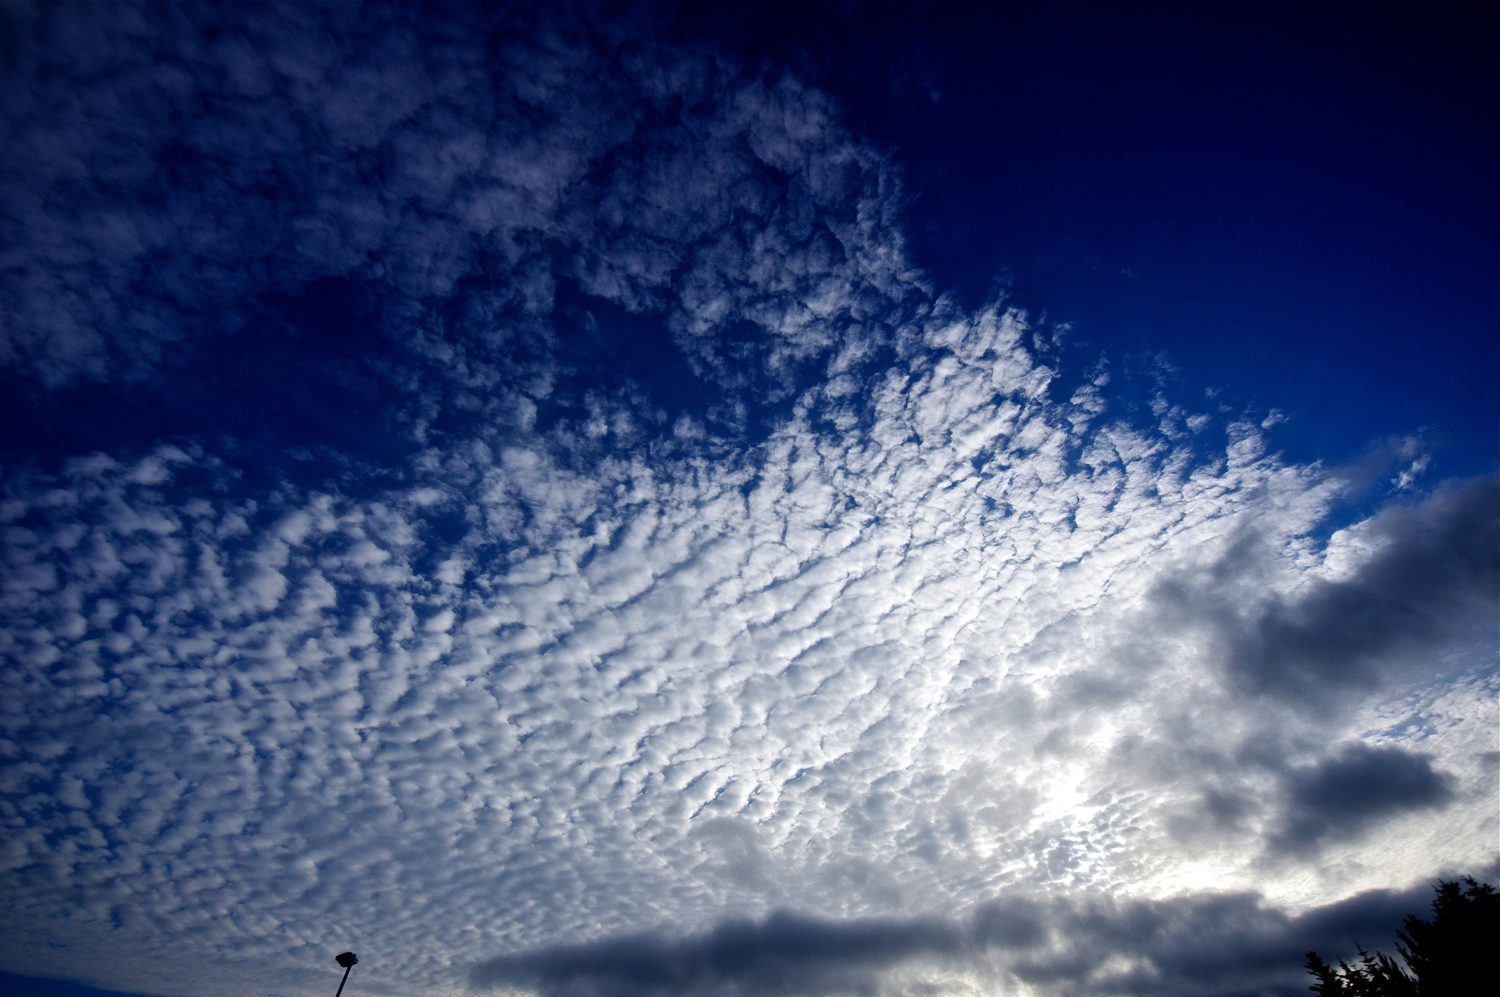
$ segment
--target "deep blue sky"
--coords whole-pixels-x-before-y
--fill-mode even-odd
[[[842,99],[857,130],[890,148],[910,183],[910,252],[940,286],[977,305],[998,287],[1034,314],[1074,323],[1080,363],[1106,351],[1116,358],[1167,351],[1189,387],[1225,389],[1233,400],[1279,408],[1294,419],[1277,440],[1296,459],[1342,457],[1383,435],[1430,431],[1441,473],[1478,473],[1493,468],[1500,445],[1500,78],[1494,19],[1479,5],[1276,4],[1233,7],[1197,4],[936,4],[916,12],[902,4],[753,4],[720,25],[726,41],[753,55],[794,66]]]
[[[973,308],[1001,292],[1036,318],[1072,325],[1062,352],[1065,391],[1105,356],[1115,375],[1158,371],[1157,357],[1173,365],[1179,400],[1221,391],[1224,403],[1286,413],[1273,442],[1292,459],[1346,461],[1382,438],[1423,433],[1438,476],[1484,473],[1500,459],[1500,184],[1500,120],[1495,33],[1471,4],[1415,14],[1345,5],[1291,5],[1232,12],[1189,4],[1120,9],[1101,4],[937,5],[916,16],[901,5],[768,3],[734,9],[694,5],[676,18],[681,39],[713,46],[772,76],[786,69],[833,95],[850,129],[892,157],[905,182],[904,234],[910,256],[942,291]],[[361,284],[330,281],[263,303],[264,314],[225,351],[206,357],[192,348],[163,358],[185,375],[148,393],[90,381],[46,396],[4,376],[0,453],[61,456],[167,436],[228,435],[250,448],[278,449],[284,432],[387,459],[390,445],[363,431],[384,407],[362,360],[342,357],[382,324]],[[627,360],[682,389],[671,401],[701,407],[704,392],[685,377],[657,319],[614,312],[604,322],[639,345]],[[290,339],[313,355],[288,371],[276,358]],[[563,284],[559,316],[580,314]]]

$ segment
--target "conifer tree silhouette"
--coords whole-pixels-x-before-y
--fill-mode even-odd
[[[1304,966],[1316,982],[1307,989],[1320,997],[1444,997],[1485,992],[1496,978],[1487,950],[1500,938],[1500,897],[1492,887],[1467,877],[1461,882],[1440,882],[1436,887],[1431,920],[1408,914],[1397,934],[1395,948],[1400,960],[1379,951],[1372,954],[1358,944],[1359,959],[1354,965],[1341,961],[1335,970],[1314,951],[1307,951]]]

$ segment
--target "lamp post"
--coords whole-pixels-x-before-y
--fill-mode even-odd
[[[343,952],[336,956],[336,962],[345,969],[344,973],[335,996],[340,997],[350,971],[354,965],[358,963],[357,956],[352,952]]]

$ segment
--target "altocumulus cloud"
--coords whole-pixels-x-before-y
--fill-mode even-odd
[[[7,35],[0,353],[9,383],[42,411],[100,397],[159,410],[150,438],[10,462],[2,479],[0,955],[18,971],[75,975],[85,954],[100,982],[164,993],[302,992],[323,985],[329,944],[358,946],[367,991],[460,993],[473,984],[544,993],[982,993],[1006,981],[1046,992],[1240,992],[1294,985],[1299,950],[1420,906],[1422,877],[1494,861],[1496,486],[1487,480],[1372,496],[1339,468],[1280,460],[1264,414],[1154,397],[1146,408],[1112,401],[1109,371],[1068,384],[1049,359],[1048,336],[1002,302],[967,312],[930,285],[902,253],[900,177],[806,84],[678,43],[647,7],[630,23],[574,11],[114,4],[4,8]],[[181,939],[210,937],[229,951],[206,967]]]

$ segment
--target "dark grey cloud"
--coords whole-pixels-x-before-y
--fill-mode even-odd
[[[962,928],[941,920],[860,919],[841,922],[778,912],[761,921],[727,920],[701,935],[680,938],[643,934],[551,948],[485,961],[474,968],[469,979],[478,987],[521,984],[548,995],[649,993],[862,994],[877,992],[879,972],[884,968],[920,957],[951,957],[963,951],[970,942]]]
[[[541,948],[483,962],[472,968],[469,981],[478,989],[512,987],[552,997],[622,997],[677,994],[899,994],[943,991],[931,982],[945,972],[960,974],[971,985],[1000,988],[1017,981],[1053,994],[1293,994],[1305,991],[1302,955],[1310,947],[1335,958],[1351,952],[1355,944],[1387,945],[1406,914],[1425,911],[1431,890],[1423,884],[1403,890],[1372,890],[1298,913],[1281,909],[1253,893],[1193,893],[1157,900],[1119,900],[1096,894],[1003,897],[980,906],[965,916],[832,920],[778,912],[762,921],[727,920],[698,935],[646,933]]]
[[[1314,764],[1293,769],[1284,776],[1284,809],[1268,843],[1275,852],[1305,852],[1336,838],[1343,839],[1363,833],[1382,820],[1408,811],[1441,806],[1455,797],[1454,779],[1434,769],[1429,758],[1402,748],[1355,743]]]
[[[1265,573],[1265,545],[1253,531],[1246,532],[1210,571],[1165,581],[1156,592],[1157,603],[1176,621],[1205,621],[1222,643],[1224,673],[1234,689],[1320,710],[1343,695],[1370,692],[1393,675],[1439,675],[1445,651],[1493,641],[1496,605],[1500,605],[1500,479],[1486,478],[1445,486],[1421,502],[1394,502],[1368,521],[1350,542],[1364,552],[1349,572],[1308,582],[1292,594],[1264,594],[1254,581]]]
[[[1188,746],[1200,739],[1184,730],[1135,739],[1120,749],[1120,772],[1145,771],[1151,777],[1192,791],[1170,809],[1165,821],[1173,838],[1189,849],[1238,839],[1247,845],[1257,841],[1267,859],[1310,858],[1326,847],[1368,841],[1386,820],[1441,808],[1466,795],[1485,792],[1434,766],[1432,756],[1391,743],[1348,742],[1329,751],[1320,739],[1290,725],[1276,734],[1283,740],[1273,752],[1264,737],[1251,737],[1219,754]],[[1314,760],[1299,764],[1289,763],[1287,756],[1311,754]],[[1189,743],[1174,743],[1172,733]]]
[[[1372,522],[1370,541],[1377,549],[1350,577],[1313,584],[1300,599],[1273,602],[1231,639],[1229,667],[1238,682],[1250,688],[1287,696],[1305,695],[1315,690],[1368,686],[1378,680],[1382,665],[1430,670],[1433,649],[1488,633],[1500,601],[1500,481],[1491,478],[1443,489],[1423,504],[1392,506]]]

